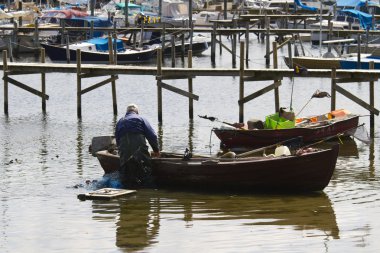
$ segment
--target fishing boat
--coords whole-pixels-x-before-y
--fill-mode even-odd
[[[299,192],[316,191],[321,191],[327,186],[333,174],[336,164],[339,149],[339,145],[336,145],[331,148],[323,150],[315,149],[308,149],[298,150],[295,154],[276,156],[245,157],[237,155],[233,158],[209,157],[190,157],[186,158],[177,156],[169,157],[152,158],[152,174],[157,187],[162,188],[172,187],[183,189],[208,190],[226,190],[249,191],[295,191]],[[117,170],[119,167],[120,158],[117,154],[113,154],[106,150],[97,151],[96,155],[104,171],[108,173]]]
[[[344,115],[340,115],[336,117],[329,117],[324,114],[296,119],[294,125],[289,128],[278,128],[270,129],[262,127],[248,127],[238,128],[229,126],[225,126],[218,128],[213,128],[213,131],[220,140],[222,148],[254,148],[266,146],[282,141],[293,138],[298,136],[302,136],[305,143],[309,143],[318,141],[339,135],[348,135],[347,131],[357,128],[359,121],[359,116],[351,113],[344,113]],[[339,114],[342,110],[335,111]],[[336,112],[330,112],[333,114]]]
[[[76,60],[76,55],[77,49],[81,50],[81,62],[100,63],[108,63],[110,55],[108,48],[108,38],[95,38],[86,41],[70,44],[68,49],[66,45],[57,45],[49,43],[41,43],[41,46],[45,49],[46,53],[52,61],[59,61]],[[116,44],[117,52],[115,55],[117,56],[117,63],[135,63],[147,61],[151,59],[154,55],[156,53],[156,49],[154,47],[132,48],[126,48],[121,40],[116,40]],[[68,55],[71,59],[66,59]]]

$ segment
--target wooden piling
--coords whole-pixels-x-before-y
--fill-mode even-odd
[[[194,118],[194,112],[193,103],[193,99],[191,98],[189,98],[189,118],[192,119]],[[188,78],[188,91],[189,93],[193,93],[193,80],[192,78]],[[188,68],[192,68],[192,50],[188,50]]]
[[[217,25],[214,21],[213,25],[213,29],[211,33],[211,62],[214,63],[215,63],[215,55],[216,39],[216,27]]]
[[[334,111],[336,107],[336,70],[337,69],[333,68],[331,74],[331,107],[331,111]]]
[[[34,46],[34,50],[33,50],[35,55],[37,56],[39,52],[38,47],[39,49],[39,35],[38,24],[38,20],[36,19],[34,23],[34,40],[33,44]]]
[[[175,45],[175,35],[171,35],[171,55],[172,67],[175,67],[175,56],[176,58],[175,52],[176,54],[175,50],[176,52]]]
[[[110,34],[108,34],[108,42],[109,58],[109,62],[110,64],[114,64],[115,61],[114,60],[113,47],[112,38]]]
[[[142,48],[143,46],[144,32],[144,23],[146,22],[141,22],[140,38],[139,44],[139,48]]]
[[[369,83],[369,93],[370,99],[369,97],[370,107],[373,108],[374,108],[375,104],[374,91],[375,93],[374,86],[374,82],[372,79]],[[370,136],[371,138],[375,137],[375,115],[373,111],[370,111]],[[370,61],[369,64],[369,69],[372,69],[372,71],[375,67],[374,61]]]
[[[246,25],[245,39],[246,47],[246,53],[245,58],[246,64],[248,67],[249,55],[249,22],[247,22]]]
[[[94,21],[91,21],[90,24],[90,38],[91,40],[94,36]]]
[[[239,99],[241,102],[244,98],[244,54],[245,46],[244,41],[241,41],[240,44],[240,67],[239,76],[240,74],[239,83]],[[244,103],[239,103],[239,122],[242,123],[244,122]]]
[[[165,52],[165,38],[166,28],[166,24],[164,23],[163,25],[161,37],[161,46],[162,52]],[[161,60],[162,62],[164,58],[162,56]]]
[[[4,89],[4,112],[7,116],[8,114],[8,83],[7,79],[8,73],[7,56],[7,51],[5,50],[3,50],[3,71]]]
[[[185,35],[183,34],[181,34],[181,58],[184,59],[185,55]]]
[[[114,115],[118,115],[117,102],[116,87],[116,83],[117,75],[111,75],[111,79],[112,79],[111,83],[112,95],[113,107],[113,111]],[[114,35],[114,43],[113,43],[115,48],[113,48],[114,53],[113,55],[113,59],[111,59],[110,60],[110,64],[117,65],[117,38],[115,33]],[[111,60],[113,60],[113,62],[111,62]],[[112,42],[112,39],[111,40]]]
[[[275,40],[272,44],[273,50],[273,68],[276,69],[278,68],[278,60],[277,47],[277,43]],[[275,89],[274,87],[275,101],[275,111],[278,112],[280,107],[279,96],[279,89],[277,86]],[[277,84],[282,82],[279,80],[275,80],[276,85]]]
[[[17,39],[18,35],[18,26],[17,22],[12,23],[14,24],[14,28],[12,36],[13,40],[12,43],[12,47],[14,47],[16,55],[19,53],[19,48],[18,37]]]
[[[357,69],[361,69],[361,36],[359,33],[358,37],[357,42],[358,40],[357,55]]]
[[[77,117],[80,118],[81,118],[81,50],[77,48],[76,53],[77,73]]]
[[[289,40],[287,44],[288,44],[288,51],[289,65],[292,66],[293,66],[293,58],[291,44],[291,40]]]
[[[237,35],[235,31],[232,36],[232,67],[235,68],[236,68],[236,55],[237,39]],[[233,19],[233,28],[236,28],[237,24],[237,20],[235,19]]]
[[[43,96],[41,97],[42,99],[42,109],[43,113],[46,113],[46,96],[45,98],[46,92],[46,74],[43,72],[41,72],[41,92]],[[41,63],[45,63],[45,49],[43,48],[41,48],[40,57],[40,61]]]
[[[159,47],[157,50],[157,99],[158,117],[158,122],[162,123],[162,88],[161,84],[162,80],[162,51]]]
[[[270,53],[269,55],[270,49],[270,20],[268,16],[265,21],[267,22],[265,22],[266,30],[266,57],[265,55],[266,60],[265,63],[266,61],[266,66],[269,67],[270,63]]]
[[[70,55],[69,40],[69,35],[70,34],[66,33],[66,62],[69,63],[70,63]]]

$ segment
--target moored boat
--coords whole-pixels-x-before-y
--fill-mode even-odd
[[[329,119],[328,118],[316,116],[295,120],[299,122],[292,128],[276,129],[242,129],[230,127],[214,128],[213,131],[221,141],[221,148],[254,148],[266,146],[300,136],[302,136],[305,143],[315,142],[323,139],[335,136],[339,134],[344,134],[349,130],[355,129],[358,125],[359,121],[359,116],[354,114],[345,114],[344,116],[340,116]],[[319,118],[323,118],[323,120],[319,120]]]
[[[67,61],[67,51],[69,51],[70,60],[75,61],[77,49],[81,49],[81,62],[102,63],[109,63],[108,38],[96,38],[83,42],[76,43],[69,45],[69,49],[64,45],[57,45],[46,43],[41,43],[41,45],[46,51],[46,53],[52,61]],[[121,40],[117,40],[117,54],[116,52],[117,59],[117,63],[134,63],[146,61],[150,60],[154,55],[156,53],[156,49],[151,47],[137,48],[134,49],[130,48],[124,48]]]
[[[287,156],[277,156],[240,158],[200,157],[184,159],[182,157],[168,158],[163,157],[159,158],[152,158],[152,173],[157,187],[172,187],[184,189],[207,190],[227,190],[250,191],[295,191],[299,192],[312,191],[321,191],[327,186],[333,174],[335,167],[339,149],[339,144],[327,150],[308,150]],[[108,173],[119,169],[119,156],[104,150],[95,153],[104,171]]]

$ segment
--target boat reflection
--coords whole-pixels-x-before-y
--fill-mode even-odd
[[[205,222],[222,224],[232,220],[240,226],[249,226],[254,230],[256,226],[274,225],[280,229],[285,227],[295,230],[308,231],[307,236],[322,236],[327,240],[339,239],[339,232],[334,211],[327,195],[323,193],[317,193],[305,195],[237,195],[218,194],[214,195],[198,193],[145,190],[141,190],[134,196],[112,201],[93,201],[94,219],[116,221],[116,246],[126,252],[141,251],[158,243],[159,228],[173,220],[184,221],[184,227],[174,227],[175,230],[192,227]]]

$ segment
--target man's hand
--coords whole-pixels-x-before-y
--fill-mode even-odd
[[[151,154],[152,157],[160,157],[161,153],[160,155],[160,151],[154,152],[154,150]]]

